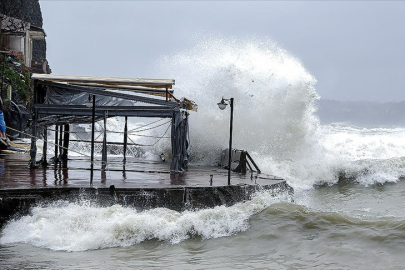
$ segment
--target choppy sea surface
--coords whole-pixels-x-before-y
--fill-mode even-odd
[[[251,201],[229,207],[221,207],[193,212],[176,213],[166,209],[157,209],[141,212],[116,206],[101,208],[65,203],[44,208],[34,208],[32,214],[11,223],[3,230],[0,248],[0,263],[3,269],[188,269],[245,269],[249,268],[266,269],[404,269],[403,247],[405,243],[405,219],[402,201],[405,190],[404,181],[396,183],[378,184],[366,187],[360,184],[346,183],[320,187],[295,195],[295,202],[291,203],[285,198],[272,198],[267,194],[259,194]]]
[[[221,148],[226,148],[228,135],[229,111],[219,111],[215,106],[222,96],[235,98],[234,147],[249,151],[264,172],[285,178],[295,191],[293,197],[283,195],[273,197],[266,193],[258,193],[252,200],[229,207],[220,207],[180,213],[162,208],[140,211],[120,206],[100,207],[86,200],[74,203],[62,201],[32,208],[30,214],[11,221],[2,229],[0,237],[0,269],[328,269],[403,269],[405,264],[403,253],[405,242],[405,213],[403,201],[405,193],[405,128],[399,126],[366,128],[341,124],[321,125],[316,114],[316,101],[319,97],[315,89],[316,79],[306,71],[301,62],[270,40],[211,37],[201,41],[188,51],[166,57],[156,72],[157,77],[176,77],[177,95],[191,97],[199,106],[199,112],[190,114],[191,162],[214,164]],[[169,140],[162,140],[144,153],[146,158],[171,150]],[[109,125],[122,131],[122,120],[109,118]],[[145,144],[144,137],[132,137],[133,141]],[[151,131],[148,135],[162,134],[163,130]]]

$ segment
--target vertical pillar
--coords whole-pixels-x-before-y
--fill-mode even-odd
[[[107,163],[107,111],[104,111],[104,134],[103,138],[102,155],[102,165],[101,170],[104,171],[105,171]]]
[[[48,165],[47,164],[47,143],[48,145],[47,140],[47,126],[44,126],[43,131],[44,134],[43,135],[44,142],[43,147],[42,164],[44,166]]]
[[[32,132],[31,143],[30,156],[29,167],[32,168],[36,167],[36,155],[37,149],[36,145],[37,131],[37,112],[36,107],[38,91],[38,87],[39,87],[36,80],[34,82],[34,93],[32,103],[32,115],[33,113],[32,120]]]
[[[246,168],[247,160],[246,151],[241,151],[239,162],[239,171],[242,175],[246,175]]]
[[[59,134],[59,146],[58,144],[59,150],[59,155],[58,160],[61,160],[62,159],[62,155],[63,147],[62,148],[63,142],[63,125],[60,125]]]
[[[173,112],[172,122],[171,129],[171,134],[172,156],[172,160],[170,170],[170,174],[178,174],[181,170],[180,157],[181,151],[180,146],[181,148],[179,137],[180,134],[179,131],[181,120],[181,116],[180,112],[178,108],[176,108]]]
[[[32,118],[32,134],[31,141],[30,158],[29,167],[32,168],[36,167],[36,157],[37,149],[36,145],[37,137],[37,111],[35,107],[33,108],[34,112]],[[35,104],[32,105],[35,106]]]
[[[123,161],[126,162],[126,158],[127,146],[127,132],[128,134],[127,123],[128,118],[129,117],[125,116],[125,120],[124,133],[124,143],[123,141],[124,145],[123,152],[124,157]]]
[[[59,141],[58,143],[59,126],[57,125],[55,125],[55,136],[54,134],[55,140],[54,139],[55,144],[54,153],[55,151],[54,159],[54,163],[56,163],[58,159],[58,145]]]
[[[68,124],[64,125],[64,130],[63,147],[61,159],[66,160],[68,157],[68,151],[70,136],[70,126],[71,125]]]
[[[231,170],[232,146],[232,141],[233,123],[233,114],[234,98],[230,98],[231,115],[230,118],[230,132],[229,147],[229,151],[228,168],[228,185],[230,185],[230,176]]]
[[[183,139],[182,146],[182,166],[183,168],[187,168],[188,166],[188,160],[189,156],[188,154],[189,136],[189,132],[188,117],[189,113],[187,112],[184,113],[185,117],[182,122],[183,124],[182,141]]]
[[[93,184],[93,178],[94,172],[93,174],[94,164],[94,141],[95,123],[95,95],[93,95],[92,100],[93,98],[92,111],[92,126],[91,143],[91,167],[90,182],[90,186],[94,185]]]

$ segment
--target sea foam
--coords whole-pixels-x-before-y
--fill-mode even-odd
[[[253,215],[260,212],[271,204],[291,201],[289,195],[285,194],[275,197],[265,191],[257,194],[252,200],[229,207],[219,206],[214,208],[195,211],[176,212],[165,208],[158,208],[139,212],[133,208],[116,205],[109,207],[99,207],[86,200],[75,202],[58,201],[49,205],[33,207],[30,214],[9,222],[3,230],[0,240],[0,244],[8,244],[20,242],[54,250],[79,251],[115,247],[122,247],[134,245],[152,239],[169,242],[175,244],[190,238],[199,237],[206,239],[229,236],[247,230],[249,226],[249,218]]]

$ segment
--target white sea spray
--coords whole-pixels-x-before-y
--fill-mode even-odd
[[[217,164],[221,150],[227,148],[229,135],[229,109],[220,112],[216,104],[222,97],[235,99],[234,118],[233,147],[249,151],[263,172],[284,178],[296,189],[309,189],[318,184],[336,184],[340,177],[345,177],[366,185],[398,181],[400,177],[405,175],[405,171],[402,159],[405,155],[405,130],[400,128],[390,129],[375,128],[369,129],[340,125],[321,126],[316,113],[316,101],[319,97],[315,89],[316,80],[305,68],[301,61],[282,48],[278,44],[267,38],[208,36],[200,35],[195,46],[188,50],[164,57],[160,61],[155,73],[156,77],[176,79],[175,96],[191,98],[198,104],[199,112],[190,112],[190,163]],[[128,155],[140,155],[144,158],[155,159],[163,152],[169,160],[171,155],[170,139],[164,138],[169,124],[159,126],[162,122],[151,125],[159,127],[132,133],[129,142],[149,146],[134,148],[129,148]],[[108,119],[108,141],[123,142],[124,122],[121,118]],[[149,124],[155,120],[138,119],[129,122],[129,130],[143,130],[142,126]],[[70,146],[79,152],[89,153],[90,149],[89,144],[75,143]],[[101,144],[96,144],[96,154],[101,155]],[[98,124],[95,129],[101,134],[103,129],[102,125]],[[116,154],[122,154],[122,148],[117,150]]]
[[[116,205],[108,207],[99,207],[85,200],[73,203],[64,201],[59,201],[50,205],[33,207],[30,214],[8,223],[3,230],[0,240],[0,244],[8,244],[20,242],[54,250],[79,251],[115,247],[122,247],[134,245],[152,239],[169,242],[175,244],[193,237],[199,237],[206,239],[229,236],[247,230],[249,226],[249,218],[253,215],[258,213],[272,204],[290,200],[289,196],[283,193],[274,198],[270,193],[262,192],[255,195],[252,200],[234,205],[230,207],[220,206],[210,209],[205,209],[193,211],[176,212],[165,208],[159,208],[142,211],[138,211],[132,208]]]

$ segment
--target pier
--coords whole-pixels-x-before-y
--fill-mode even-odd
[[[237,173],[231,173],[231,179],[232,185],[227,185],[227,170],[217,167],[189,165],[188,170],[181,175],[170,174],[170,162],[148,161],[137,158],[128,158],[125,162],[120,158],[110,158],[108,170],[95,169],[92,187],[89,182],[90,172],[90,158],[73,157],[63,162],[33,169],[27,167],[30,157],[26,154],[12,154],[2,152],[0,156],[0,225],[17,213],[26,214],[32,206],[57,200],[77,201],[81,199],[88,200],[100,206],[109,206],[116,203],[141,210],[159,207],[164,207],[178,211],[198,209],[223,205],[229,206],[239,202],[249,200],[257,191],[266,190],[276,195],[284,192],[291,193],[292,189],[287,185],[285,180],[277,177],[266,175],[244,175]]]

